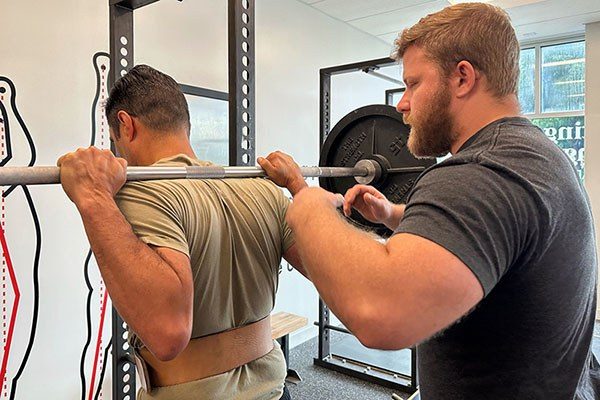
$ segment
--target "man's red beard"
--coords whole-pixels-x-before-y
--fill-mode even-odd
[[[443,156],[450,152],[451,146],[457,136],[453,131],[453,118],[449,112],[449,107],[451,99],[451,95],[447,86],[443,85],[433,98],[430,104],[416,113],[412,112],[407,116],[403,117],[404,123],[411,127],[408,140],[408,147],[410,152],[417,158],[430,158]]]

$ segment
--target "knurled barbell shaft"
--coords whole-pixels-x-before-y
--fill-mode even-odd
[[[211,166],[184,166],[178,167],[159,166],[139,167],[127,167],[127,181],[137,181],[163,179],[210,179],[266,177],[265,171],[259,167],[233,167]],[[0,167],[0,186],[55,184],[60,183],[60,168],[55,166],[36,166],[32,167]],[[303,177],[343,177],[358,176],[365,177],[371,172],[365,167],[301,167]]]

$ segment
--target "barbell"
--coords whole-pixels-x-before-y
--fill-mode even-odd
[[[402,121],[402,116],[393,107],[385,105],[369,105],[353,111],[341,119],[330,132],[323,145],[320,156],[319,166],[301,167],[301,172],[304,177],[318,177],[320,186],[335,193],[344,193],[357,183],[373,185],[395,204],[404,202],[417,177],[428,167],[435,163],[435,159],[416,159],[407,149],[409,129]],[[216,179],[266,177],[265,171],[259,167],[187,166],[152,166],[146,167],[132,166],[127,168],[127,181],[139,181],[163,179]],[[11,167],[0,167],[0,186],[54,184],[60,183],[60,168],[55,166]],[[354,211],[349,218],[356,224],[373,230],[382,235],[388,233],[386,227],[366,221],[359,213]]]
[[[238,178],[268,177],[261,167],[228,167],[216,166],[149,166],[145,167],[133,166],[127,167],[126,176],[126,181],[139,181],[169,179],[215,179]],[[383,171],[377,162],[373,160],[363,159],[358,161],[354,167],[322,167],[316,166],[299,168],[303,177],[325,177],[329,178],[346,177],[354,177],[358,183],[369,184],[380,178]],[[0,168],[0,186],[60,184],[60,168],[55,166],[34,166],[32,167],[6,167]],[[407,173],[424,171],[423,167],[410,167],[406,168],[400,168],[397,172]]]

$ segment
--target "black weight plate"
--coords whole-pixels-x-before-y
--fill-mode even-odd
[[[368,159],[375,160],[381,164],[384,170],[407,167],[429,167],[435,163],[435,159],[417,159],[408,151],[407,142],[410,128],[403,123],[401,114],[394,107],[387,105],[369,105],[352,111],[338,122],[327,137],[322,147],[319,166],[342,167],[353,167],[360,159]],[[402,173],[390,171],[383,174],[382,178],[371,184],[385,195],[389,200],[395,203],[404,203],[408,194],[421,172]],[[357,183],[354,177],[337,177],[335,178],[319,178],[320,186],[329,191],[343,194]],[[385,226],[372,223],[364,219],[357,211],[353,210],[351,218],[358,226],[372,230],[383,236],[389,236],[390,232]]]

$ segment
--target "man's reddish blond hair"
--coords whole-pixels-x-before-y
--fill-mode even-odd
[[[418,23],[402,32],[395,41],[395,50],[393,57],[399,61],[410,46],[418,46],[438,65],[446,76],[453,70],[457,63],[464,60],[469,62],[486,77],[489,91],[499,98],[517,93],[519,76],[519,44],[514,29],[506,12],[495,6],[482,3],[464,3],[447,7],[440,11],[422,18]]]

